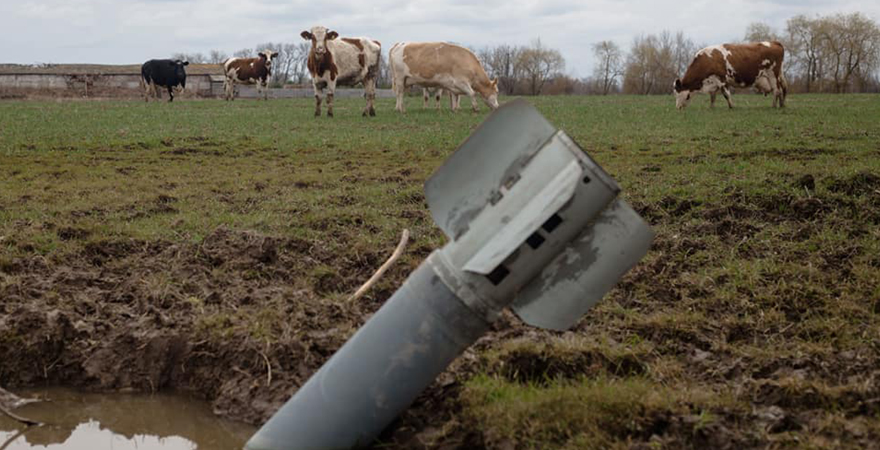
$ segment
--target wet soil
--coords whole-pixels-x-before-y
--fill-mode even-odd
[[[664,375],[655,368],[669,357],[681,362],[684,377],[729,391],[753,406],[752,412],[713,410],[716,423],[695,433],[695,415],[662,414],[654,418],[646,433],[630,436],[634,448],[657,442],[670,447],[767,447],[790,432],[826,427],[829,440],[845,436],[844,443],[874,447],[880,436],[866,420],[880,413],[880,341],[876,335],[834,351],[840,330],[811,321],[817,314],[850,321],[859,314],[838,310],[834,299],[857,297],[853,307],[877,313],[880,303],[870,295],[875,286],[854,282],[853,257],[878,264],[861,246],[822,248],[806,256],[758,238],[769,229],[784,224],[782,242],[802,242],[832,226],[858,236],[866,223],[880,224],[880,178],[870,172],[837,179],[799,177],[790,182],[799,189],[825,188],[824,194],[803,197],[782,193],[753,194],[732,189],[711,203],[670,196],[654,204],[632,202],[660,232],[648,258],[625,277],[607,301],[632,310],[679,312],[682,318],[665,322],[648,316],[624,322],[614,317],[580,324],[572,333],[579,335],[601,333],[622,343],[635,337],[653,345],[651,353],[614,355],[601,352],[505,351],[496,359],[481,358],[482,353],[517,339],[548,342],[565,334],[532,330],[507,313],[485,337],[453,364],[380,439],[398,448],[491,448],[481,430],[462,422],[459,394],[467,378],[480,371],[518,383],[539,385],[549,379],[576,379],[581,376],[644,377],[663,383]],[[323,243],[218,227],[199,244],[96,239],[82,230],[66,226],[57,230],[60,239],[85,241],[77,252],[47,258],[36,254],[0,261],[0,379],[5,387],[59,385],[105,391],[126,390],[149,392],[184,390],[210,401],[216,414],[256,424],[266,421],[392,293],[386,288],[353,305],[339,300],[341,294],[353,291],[382,262],[383,254],[349,255],[330,252]],[[822,270],[809,282],[800,282],[789,273],[763,273],[760,288],[742,285],[740,304],[713,297],[718,287],[732,283],[729,273],[696,282],[691,275],[712,251],[735,252],[744,261],[756,261],[786,252],[786,259],[806,258]],[[823,348],[812,353],[785,352],[771,359],[748,351],[781,342]],[[785,319],[775,322],[756,319],[760,302]],[[400,283],[413,267],[402,265],[388,275],[389,285]],[[829,411],[851,420],[847,429],[823,416]],[[174,197],[157,198],[154,208],[172,208]],[[686,319],[696,309],[704,319],[695,323]],[[423,258],[430,249],[420,247],[416,252]]]

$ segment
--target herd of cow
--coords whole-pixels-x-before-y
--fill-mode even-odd
[[[787,93],[787,85],[783,73],[784,48],[778,41],[743,44],[727,44],[711,46],[697,52],[682,78],[676,79],[673,87],[677,109],[684,109],[694,93],[709,93],[712,107],[719,90],[733,108],[729,87],[753,88],[765,95],[773,94],[773,107],[784,107]],[[422,86],[427,105],[428,89],[436,92],[438,104],[443,91],[449,94],[453,111],[458,108],[460,95],[470,96],[473,110],[477,110],[477,94],[492,109],[498,108],[498,93],[497,80],[490,80],[474,53],[463,47],[450,43],[434,42],[412,43],[402,42],[392,45],[388,58],[397,111],[405,112],[403,99],[408,86]],[[381,42],[367,38],[340,38],[338,33],[321,26],[316,26],[300,34],[311,43],[307,64],[315,94],[315,116],[320,116],[326,88],[327,116],[333,117],[333,101],[336,87],[363,84],[366,103],[363,116],[375,116],[374,104],[381,49]],[[235,84],[255,84],[264,99],[268,99],[268,84],[271,74],[273,60],[279,53],[266,50],[251,58],[230,58],[223,63],[225,100],[235,100]],[[146,100],[157,96],[159,87],[166,87],[172,102],[175,89],[185,89],[186,60],[148,60],[142,67],[142,80]]]

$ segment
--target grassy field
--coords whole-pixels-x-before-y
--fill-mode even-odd
[[[217,413],[253,422],[263,421],[384,301],[427,254],[445,242],[426,209],[421,184],[487,115],[421,109],[421,99],[411,99],[405,116],[393,111],[393,99],[379,99],[376,118],[361,118],[362,99],[338,99],[335,118],[314,118],[312,100],[154,103],[107,101],[83,102],[0,102],[0,362],[0,385],[18,386],[48,383],[107,389],[187,389],[213,401]],[[675,111],[672,97],[550,97],[528,99],[558,127],[564,129],[622,185],[625,197],[652,223],[658,235],[650,254],[572,332],[554,333],[530,329],[508,315],[427,392],[382,439],[387,446],[418,448],[608,448],[879,447],[880,421],[880,97],[792,95],[785,110],[772,110],[768,97],[737,95],[737,109],[708,108],[708,98],[697,98],[686,111]],[[390,254],[403,227],[414,233],[406,256],[366,298],[354,305],[343,300]]]

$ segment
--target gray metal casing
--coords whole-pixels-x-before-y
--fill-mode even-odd
[[[426,197],[434,219],[452,240],[430,261],[446,284],[473,309],[490,321],[516,298],[515,310],[528,324],[555,329],[568,329],[645,254],[653,237],[651,230],[624,202],[615,199],[621,190],[618,184],[563,132],[555,129],[528,102],[517,100],[506,104],[482,124],[426,183]],[[621,226],[622,231],[603,226],[598,234],[588,230],[594,224],[612,223]],[[543,273],[553,260],[556,268],[554,273]],[[590,256],[580,259],[570,256],[580,252]],[[541,282],[535,286],[529,283],[540,275]],[[559,308],[558,314],[538,312]],[[624,238],[605,239],[613,234]],[[606,243],[617,246],[610,252]]]

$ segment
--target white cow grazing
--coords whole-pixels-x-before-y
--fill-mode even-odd
[[[374,104],[376,79],[378,75],[381,44],[377,41],[367,38],[338,38],[338,33],[321,26],[316,26],[307,31],[302,31],[301,36],[306,40],[310,40],[312,44],[308,57],[308,68],[312,79],[316,101],[315,117],[320,116],[323,90],[326,86],[328,90],[327,99],[328,117],[333,117],[333,102],[336,86],[353,86],[362,82],[365,91],[366,105],[362,115],[375,116]]]
[[[488,106],[492,109],[498,108],[498,98],[497,80],[490,80],[474,53],[461,46],[441,42],[407,43],[395,43],[389,54],[389,63],[391,67],[393,88],[397,97],[396,109],[401,112],[405,111],[403,100],[407,86],[417,85],[431,88],[438,87],[456,95],[467,95],[471,98],[473,110],[477,111],[476,95],[479,94]]]

